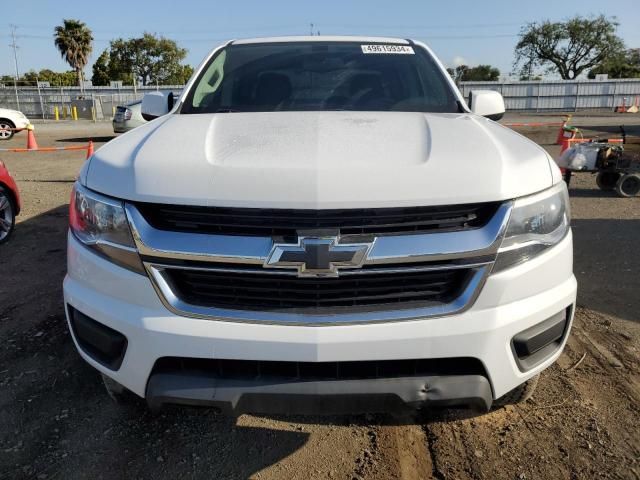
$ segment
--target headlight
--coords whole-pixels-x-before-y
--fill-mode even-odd
[[[517,199],[514,204],[506,232],[493,268],[493,272],[497,272],[526,261],[560,242],[568,233],[570,226],[570,208],[567,187],[563,181],[551,188],[540,193]]]
[[[144,273],[144,269],[134,243],[122,202],[90,191],[76,183],[71,193],[70,208],[70,228],[75,237],[82,243],[108,259],[119,265],[139,273]]]

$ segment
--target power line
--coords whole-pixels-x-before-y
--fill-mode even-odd
[[[410,33],[406,32],[399,36],[406,37],[420,37],[430,39],[481,39],[504,38],[514,38],[520,35],[513,33],[496,34],[456,35],[430,35],[427,31]],[[216,38],[204,37],[179,37],[175,41],[184,42],[221,42],[229,40],[233,38],[242,38],[245,36],[239,35],[231,35],[228,37],[220,37]],[[51,36],[25,34],[14,35],[17,38],[51,40]],[[93,38],[97,42],[111,42],[114,38],[109,39],[105,38]],[[316,35],[319,33],[316,29],[312,35]],[[344,35],[344,33],[335,33],[335,35]],[[296,33],[291,33],[291,35],[296,35]],[[363,36],[361,34],[353,36]],[[13,37],[10,35],[5,37]],[[329,33],[331,36],[333,33]]]
[[[410,35],[408,36],[422,36],[427,39],[431,40],[436,39],[453,39],[451,40],[460,39],[482,39],[505,38],[515,38],[520,36],[517,34],[502,34],[480,35],[445,35],[441,36],[437,35],[434,36],[422,33],[424,34]]]
[[[379,25],[357,24],[326,24],[324,28],[338,29],[342,28],[353,29],[403,30],[410,29],[464,29],[505,27],[520,26],[525,24],[530,20],[523,20],[518,22],[487,23],[453,24],[445,24],[441,23],[433,24],[389,24]],[[240,31],[249,32],[255,32],[281,30],[298,30],[300,25],[294,24],[276,25],[246,26],[240,29],[228,30],[216,30],[216,34],[228,34],[233,35]],[[141,30],[122,30],[90,29],[96,33],[112,34],[120,36],[124,34],[139,35]],[[24,30],[50,30],[51,26],[21,24],[17,26]],[[205,30],[189,28],[189,32],[194,33],[207,33],[212,32],[210,28]],[[159,33],[170,35],[184,33],[184,30],[173,31],[167,30]],[[152,29],[141,29],[144,31],[152,31]]]

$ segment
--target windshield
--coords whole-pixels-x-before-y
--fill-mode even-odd
[[[299,42],[294,43],[245,44],[227,46],[218,52],[201,72],[186,97],[181,113],[249,112],[276,111],[325,111],[338,110],[371,111],[450,112],[459,112],[457,99],[442,72],[428,53],[419,46],[382,44],[373,45],[353,42]]]

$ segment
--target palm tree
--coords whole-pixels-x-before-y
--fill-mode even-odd
[[[93,38],[91,30],[87,27],[85,23],[78,20],[70,19],[63,19],[63,25],[54,27],[54,42],[60,53],[62,58],[76,71],[78,79],[78,85],[83,93],[83,69],[87,65],[89,57],[92,51],[92,44]]]

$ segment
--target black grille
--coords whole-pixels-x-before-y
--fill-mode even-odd
[[[389,305],[393,309],[401,308],[407,304],[436,304],[447,303],[459,295],[466,284],[471,273],[470,269],[438,271],[407,271],[391,273],[372,272],[360,275],[345,275],[335,278],[307,278],[290,275],[237,272],[200,271],[168,268],[164,271],[166,278],[179,298],[187,303],[200,306],[247,310],[255,309],[280,311],[289,309],[304,309],[306,314],[321,313],[326,309],[334,309],[338,307],[364,307]]]
[[[196,371],[211,374],[219,378],[257,379],[273,379],[322,380],[391,378],[416,375],[486,375],[486,371],[479,360],[465,357],[455,358],[366,361],[328,362],[298,362],[183,358],[175,357],[162,357],[155,363],[154,372],[162,371],[167,372]]]
[[[368,209],[297,210],[291,209],[265,209],[208,207],[139,203],[137,207],[146,220],[154,227],[161,230],[231,235],[276,236],[295,237],[299,231],[325,229],[339,230],[341,235],[374,234],[397,234],[427,231],[457,231],[481,227],[488,222],[497,210],[499,203],[472,204],[466,205]]]

